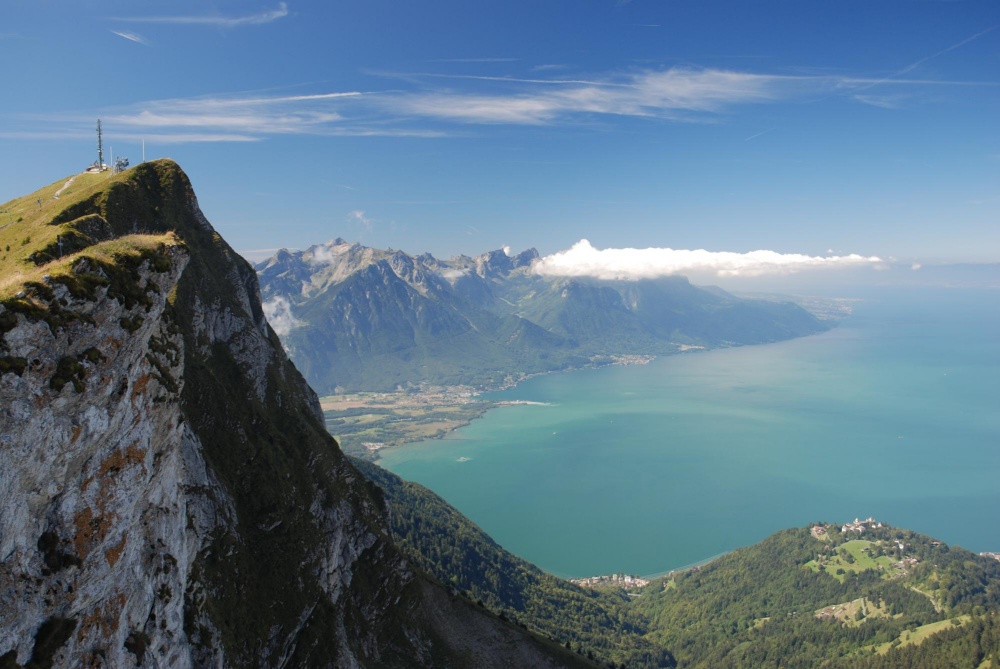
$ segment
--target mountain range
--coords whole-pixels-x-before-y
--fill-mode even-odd
[[[637,282],[542,276],[533,270],[539,255],[533,248],[513,256],[504,250],[440,260],[427,253],[415,256],[400,251],[375,249],[337,239],[302,251],[283,250],[256,266],[266,312],[294,362],[321,395],[344,390],[387,390],[419,384],[499,386],[535,373],[610,362],[623,356],[670,354],[691,346],[714,347],[763,343],[820,332],[830,326],[791,302],[742,299],[717,288],[696,287],[681,275]]]

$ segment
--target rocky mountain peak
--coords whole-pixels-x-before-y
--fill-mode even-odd
[[[352,667],[466,666],[463,657],[490,656],[493,667],[512,662],[510,653],[483,640],[495,633],[544,665],[552,658],[517,630],[487,618],[466,603],[421,580],[397,551],[388,533],[381,495],[358,476],[324,428],[317,398],[290,361],[263,314],[256,273],[216,233],[201,212],[186,175],[172,161],[154,161],[113,176],[80,177],[83,186],[53,203],[44,190],[7,204],[24,213],[18,231],[33,240],[13,262],[29,263],[18,279],[4,269],[0,311],[0,666],[309,666]],[[481,624],[481,638],[459,639],[449,628],[470,616]],[[56,235],[72,249],[62,257],[48,257]],[[268,267],[294,267],[295,254],[284,253]]]

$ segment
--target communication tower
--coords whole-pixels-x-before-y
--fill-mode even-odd
[[[97,126],[98,148],[98,156],[97,167],[99,171],[104,169],[103,151],[102,140],[102,132],[101,123],[100,119],[97,119]]]

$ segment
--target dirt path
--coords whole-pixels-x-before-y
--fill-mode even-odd
[[[76,176],[72,176],[65,183],[53,196],[54,199],[58,199],[60,194],[68,188],[72,183],[75,180]]]

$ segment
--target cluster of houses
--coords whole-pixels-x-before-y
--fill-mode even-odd
[[[628,590],[633,589],[638,589],[649,585],[650,581],[634,575],[622,574],[613,574],[609,575],[596,576],[578,579],[570,579],[570,582],[583,587],[607,587],[609,586],[620,587]]]
[[[841,533],[853,532],[859,534],[863,534],[868,529],[879,529],[883,527],[882,522],[877,522],[871,517],[864,520],[855,519],[853,523],[849,523],[842,526]]]
[[[870,517],[864,520],[856,519],[852,522],[846,524],[841,527],[841,533],[853,532],[860,535],[869,529],[879,529],[884,527],[883,523],[876,521],[874,518]],[[818,524],[811,527],[811,533],[814,538],[824,540],[828,538],[827,530],[828,526]]]

